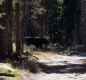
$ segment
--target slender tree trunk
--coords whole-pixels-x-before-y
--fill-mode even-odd
[[[86,45],[86,0],[82,0],[82,23],[81,32],[81,36],[82,44],[85,45]]]
[[[13,50],[12,43],[12,0],[5,0],[6,4],[6,24],[7,22],[6,26],[7,34],[6,40],[7,38],[7,48],[9,56],[10,58],[12,55]]]
[[[17,53],[21,53],[22,48],[21,47],[21,31],[20,20],[19,16],[20,18],[19,11],[19,3],[16,3],[16,15],[15,13],[16,17],[16,20],[15,18],[16,24],[15,32],[16,36],[16,51]]]
[[[0,29],[0,59],[5,59],[6,58],[5,49],[5,31],[6,30]]]
[[[23,41],[24,43],[23,38],[24,40],[23,36],[24,37],[23,33],[24,35],[23,30],[23,26],[20,24],[24,23],[22,22],[23,16],[23,7],[24,3],[23,5],[24,2],[21,0],[19,0],[17,4],[16,2],[16,27],[15,31],[16,35],[16,52],[20,53],[20,55],[23,51],[23,44],[24,46]]]
[[[76,18],[75,21],[76,19],[76,24],[75,22],[76,26],[75,30],[76,36],[76,40],[77,44],[81,44],[82,43],[81,38],[81,31],[80,33],[81,28],[80,30],[81,26],[82,20],[81,22],[82,18],[81,20],[82,16],[81,18],[81,10],[82,4],[81,6],[82,1],[81,0],[77,0],[76,5],[77,3],[76,12],[76,16],[75,14]]]

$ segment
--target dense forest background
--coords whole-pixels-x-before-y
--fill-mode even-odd
[[[10,58],[12,57],[13,49],[13,43],[16,43],[16,53],[20,54],[21,53],[24,51],[24,39],[29,36],[32,37],[45,37],[50,40],[51,43],[56,45],[57,46],[59,45],[63,47],[64,48],[69,47],[72,45],[82,45],[86,46],[86,16],[86,4],[85,0],[17,0],[0,0],[0,59],[2,58],[6,58],[7,54]]]

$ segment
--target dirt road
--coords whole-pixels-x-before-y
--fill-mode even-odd
[[[46,66],[43,68],[43,72],[38,73],[34,74],[30,73],[26,70],[27,71],[23,70],[22,72],[23,78],[20,80],[86,80],[86,57],[73,56],[69,56],[57,55],[56,57],[56,55],[52,58],[47,58],[45,57],[44,59],[40,59],[38,62],[44,63]]]

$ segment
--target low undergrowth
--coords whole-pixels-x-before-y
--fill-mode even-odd
[[[74,45],[76,46],[71,46],[66,49],[68,51],[73,51],[82,52],[86,52],[86,46],[82,45]]]

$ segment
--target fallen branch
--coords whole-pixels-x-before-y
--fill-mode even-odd
[[[0,76],[4,76],[13,77],[15,76],[13,74],[1,73],[0,72]]]

